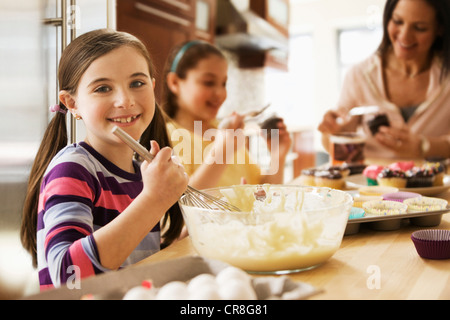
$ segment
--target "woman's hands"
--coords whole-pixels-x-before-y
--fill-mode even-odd
[[[328,110],[324,115],[322,121],[318,126],[318,130],[324,134],[332,135],[341,132],[351,132],[355,131],[361,117],[356,116],[350,117],[339,110]]]
[[[413,134],[410,131],[406,126],[401,127],[401,128],[382,126],[374,137],[379,143],[396,152],[402,155],[402,157],[417,157],[421,156],[421,143],[422,139],[421,135]],[[357,125],[356,117],[346,119],[346,116],[334,110],[329,110],[325,114],[321,123],[319,124],[318,129],[320,131],[325,135],[335,134],[341,132],[350,131],[354,131]],[[324,141],[324,146],[328,146],[328,143]]]
[[[406,126],[399,128],[393,127],[381,126],[378,131],[374,137],[379,143],[395,151],[400,154],[404,157],[420,157],[422,152],[421,149],[422,135],[412,134]]]

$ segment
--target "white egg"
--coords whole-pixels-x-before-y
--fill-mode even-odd
[[[253,288],[250,284],[234,279],[226,283],[221,284],[219,288],[219,292],[221,299],[226,300],[257,300],[256,294]]]
[[[222,285],[228,282],[233,279],[237,279],[247,284],[251,284],[251,279],[248,274],[244,271],[240,269],[235,267],[230,266],[220,271],[216,278],[217,284]]]
[[[123,300],[153,300],[155,297],[154,291],[150,289],[140,286],[131,289],[124,295]]]
[[[189,295],[186,284],[184,282],[178,281],[173,281],[164,285],[158,292],[156,298],[158,300],[184,300],[188,299]]]
[[[197,291],[202,287],[205,286],[217,286],[216,279],[214,275],[205,273],[197,276],[190,280],[189,284],[188,285],[188,289],[190,293]]]
[[[197,290],[190,291],[189,299],[192,300],[219,300],[222,298],[219,294],[219,289],[217,285],[215,284],[204,284],[200,286],[199,286]]]

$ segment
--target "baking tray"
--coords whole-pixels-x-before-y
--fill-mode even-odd
[[[371,229],[382,231],[390,231],[399,229],[405,220],[409,220],[411,224],[421,227],[431,227],[438,226],[441,222],[443,214],[450,212],[450,207],[449,205],[443,210],[424,212],[414,212],[396,215],[376,216],[365,216],[361,218],[349,219],[347,225],[344,235],[351,235],[359,232],[360,225],[363,223],[368,224]]]
[[[141,285],[142,281],[151,279],[155,289],[160,288],[167,283],[173,281],[182,281],[187,282],[198,275],[206,273],[216,275],[223,269],[231,265],[217,260],[208,259],[198,256],[190,256],[188,257],[178,258],[154,263],[133,265],[117,271],[112,271],[87,278],[81,281],[79,289],[64,286],[59,288],[49,290],[38,294],[25,297],[24,300],[80,300],[83,296],[92,295],[95,299],[108,300],[120,300],[132,288]],[[305,299],[322,291],[309,284],[291,280],[288,276],[254,277],[249,275],[258,300],[272,299],[293,300]]]

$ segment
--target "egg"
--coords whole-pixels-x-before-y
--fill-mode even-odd
[[[153,300],[155,297],[154,291],[150,289],[146,288],[142,286],[138,286],[131,289],[124,295],[123,300]]]
[[[189,294],[189,299],[192,300],[220,300],[221,298],[217,284],[205,283],[195,288],[193,287],[192,292],[190,289]]]
[[[203,287],[210,286],[217,287],[217,284],[215,276],[211,274],[207,274],[205,273],[197,276],[190,280],[189,284],[188,285],[188,290],[191,294],[192,293],[197,291]]]
[[[233,279],[228,282],[221,284],[219,288],[219,292],[221,299],[226,300],[257,300],[256,294],[252,286],[248,283],[243,282],[237,279]]]
[[[220,271],[216,277],[217,282],[220,286],[227,283],[228,282],[233,279],[236,279],[241,281],[247,284],[251,285],[251,279],[246,272],[240,269],[235,267],[230,266]]]
[[[158,292],[156,296],[157,301],[158,300],[184,300],[188,299],[189,295],[189,293],[187,289],[187,285],[183,282],[179,281],[173,281],[164,285]]]

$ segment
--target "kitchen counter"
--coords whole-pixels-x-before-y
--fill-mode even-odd
[[[410,238],[412,232],[422,228],[405,223],[399,230],[391,231],[375,231],[363,226],[357,234],[345,236],[339,249],[328,261],[314,269],[288,275],[291,279],[308,283],[323,291],[310,299],[450,299],[450,260],[436,260],[422,259],[417,253],[413,243]],[[149,263],[186,256],[197,255],[188,237],[178,242],[139,263]],[[450,213],[443,214],[441,224],[433,228],[442,229],[450,229]],[[438,196],[450,201],[450,190]]]

